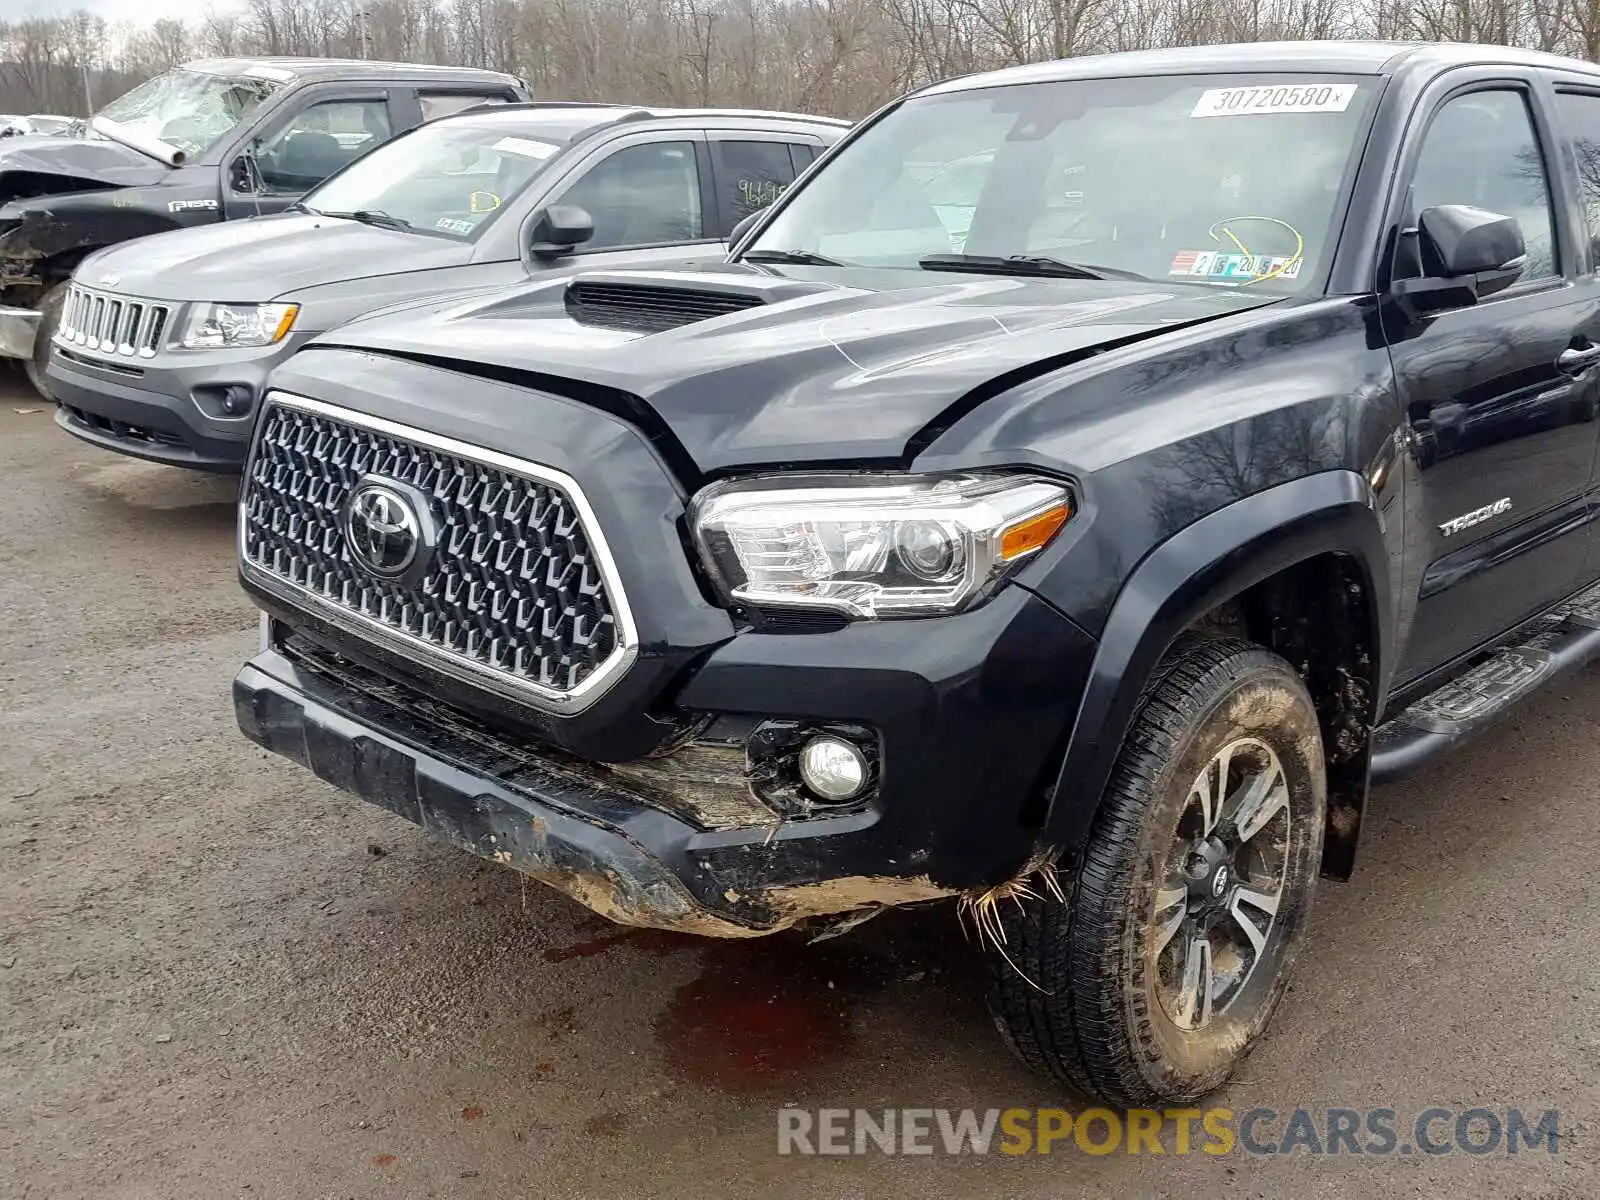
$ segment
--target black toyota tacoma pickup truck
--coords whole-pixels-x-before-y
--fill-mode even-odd
[[[20,360],[40,393],[51,394],[43,373],[72,271],[90,252],[146,234],[283,211],[308,189],[368,150],[424,121],[479,104],[527,100],[529,93],[520,79],[486,70],[377,62],[281,57],[195,61],[147,81],[108,105],[74,135],[17,137],[0,143],[0,357]],[[148,325],[123,329],[116,341],[133,348],[163,332]]]
[[[1218,1086],[1259,1038],[1285,987],[1320,876],[1349,876],[1370,784],[1428,764],[1600,649],[1596,513],[1600,67],[1472,45],[1305,44],[1189,49],[1041,64],[934,85],[866,120],[736,240],[729,262],[694,270],[609,273],[360,321],[315,341],[275,374],[242,483],[241,579],[266,613],[261,650],[235,680],[237,718],[247,736],[467,849],[530,873],[617,921],[728,937],[860,917],[887,906],[955,897],[990,947],[995,1017],[1021,1058],[1076,1089],[1125,1105],[1189,1101]]]

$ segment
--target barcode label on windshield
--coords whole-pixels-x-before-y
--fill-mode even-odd
[[[1344,112],[1358,91],[1355,84],[1308,84],[1304,85],[1277,85],[1208,89],[1201,94],[1191,113],[1191,117],[1219,117],[1291,113]]]

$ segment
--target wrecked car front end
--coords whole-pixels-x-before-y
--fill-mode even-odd
[[[523,870],[617,922],[726,937],[769,933],[806,920],[946,897],[1006,881],[1030,858],[1037,835],[1022,800],[1038,786],[1091,658],[1092,640],[1031,590],[1009,586],[985,603],[929,621],[847,620],[823,609],[764,618],[717,603],[683,534],[692,497],[638,427],[601,409],[511,383],[475,378],[465,403],[459,375],[426,364],[313,348],[279,372],[261,415],[241,491],[240,579],[268,616],[261,650],[233,685],[238,725],[255,742],[485,858]],[[857,770],[835,788],[829,758]]]
[[[118,195],[123,189],[156,183],[167,173],[164,167],[130,148],[109,140],[72,137],[25,138],[0,146],[0,357],[33,360],[41,320],[40,303],[50,288],[63,281],[88,249],[165,227],[154,217]]]

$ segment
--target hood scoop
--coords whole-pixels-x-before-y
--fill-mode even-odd
[[[571,281],[564,292],[566,313],[581,324],[646,333],[656,333],[827,289],[818,285],[778,279],[764,275],[743,278],[737,275],[699,276],[692,272],[629,273],[625,274],[590,274]]]

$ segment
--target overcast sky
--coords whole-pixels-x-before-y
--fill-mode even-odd
[[[5,16],[59,16],[83,9],[104,17],[110,22],[127,21],[147,23],[161,17],[193,18],[218,5],[199,0],[4,0],[0,7],[6,10]]]

